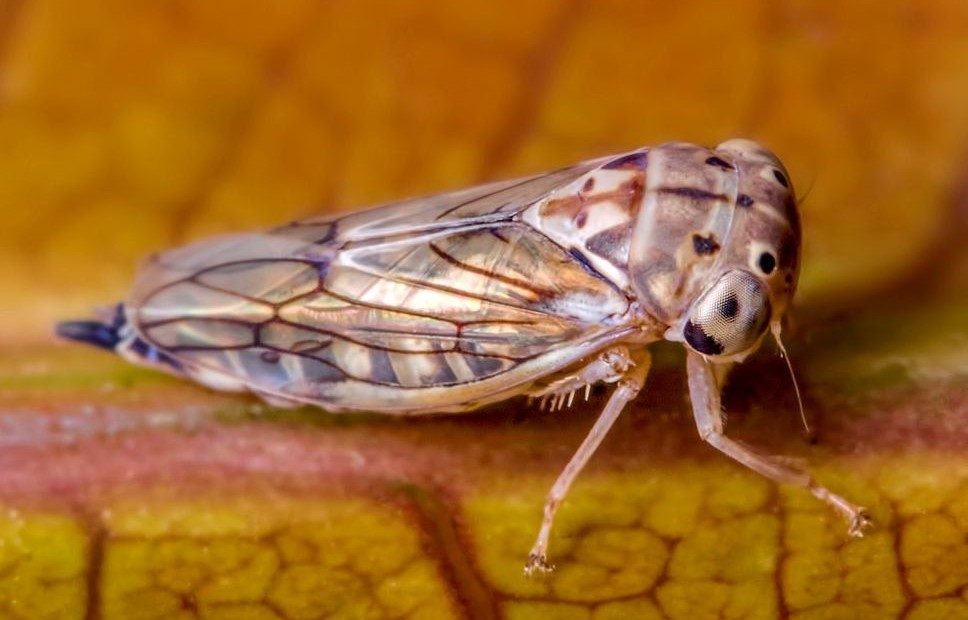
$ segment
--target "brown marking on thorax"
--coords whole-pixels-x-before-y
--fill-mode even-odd
[[[713,233],[704,236],[696,232],[692,237],[693,246],[696,254],[703,255],[711,255],[716,253],[721,247]]]
[[[573,194],[568,194],[548,201],[540,207],[539,214],[541,218],[558,217],[565,217],[573,220],[578,228],[582,228],[589,217],[588,211],[596,205],[611,202],[623,208],[631,218],[639,203],[644,189],[644,184],[641,176],[635,176],[620,185],[614,190],[596,193],[592,191],[595,185],[594,177],[590,177],[584,184],[581,190]]]

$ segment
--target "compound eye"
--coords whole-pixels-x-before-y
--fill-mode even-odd
[[[698,352],[707,355],[731,355],[745,351],[755,344],[766,330],[770,316],[770,304],[765,287],[759,279],[749,272],[737,270],[726,273],[711,287],[700,296],[691,308],[683,335],[689,346]]]

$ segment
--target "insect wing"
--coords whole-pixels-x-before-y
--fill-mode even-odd
[[[599,162],[589,162],[554,173],[384,206],[335,218],[311,218],[264,233],[223,236],[156,256],[143,268],[127,306],[128,318],[145,341],[179,361],[200,380],[214,372],[226,382],[283,399],[314,403],[333,410],[360,409],[407,412],[458,410],[488,402],[571,363],[620,335],[621,327],[608,322],[628,309],[628,298],[541,233],[515,217],[522,209],[594,169]]]

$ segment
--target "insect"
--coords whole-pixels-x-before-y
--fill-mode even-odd
[[[216,237],[152,256],[142,268],[127,299],[101,320],[60,323],[59,335],[111,349],[130,361],[182,375],[218,390],[252,391],[274,405],[312,404],[334,412],[360,410],[405,415],[466,411],[522,394],[559,408],[596,383],[616,384],[602,413],[548,494],[539,533],[527,561],[526,573],[551,570],[546,553],[554,516],[567,491],[624,407],[640,393],[651,365],[647,344],[664,339],[684,344],[690,397],[700,437],[735,460],[777,482],[804,487],[847,519],[851,535],[861,536],[869,521],[865,510],[832,493],[805,474],[725,436],[719,385],[725,369],[751,354],[770,330],[779,344],[781,320],[794,294],[799,270],[800,226],[794,191],[782,164],[771,152],[748,140],[730,140],[713,149],[676,142],[586,162],[545,174],[381,206],[341,216],[308,218],[264,232]]]

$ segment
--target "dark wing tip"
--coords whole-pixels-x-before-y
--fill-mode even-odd
[[[55,327],[55,332],[59,337],[88,344],[113,351],[121,340],[117,327],[100,322],[93,321],[68,321],[58,323]]]

